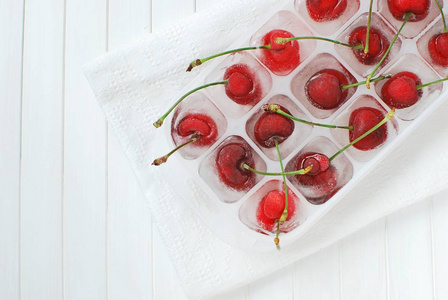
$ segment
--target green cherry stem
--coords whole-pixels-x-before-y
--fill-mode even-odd
[[[267,104],[262,107],[263,110],[268,111],[274,112],[278,114],[282,115],[295,121],[303,123],[308,125],[317,126],[328,128],[335,128],[342,129],[353,130],[353,126],[339,126],[326,124],[316,123],[297,118],[281,110],[281,109],[280,105],[276,104]]]
[[[224,81],[215,82],[203,85],[192,90],[183,95],[166,113],[155,122],[153,123],[154,127],[158,128],[162,126],[164,121],[166,118],[175,108],[178,105],[186,98],[190,95],[199,90],[204,89],[211,86],[221,85],[225,85],[229,82],[226,80]]]
[[[330,42],[335,44],[344,46],[349,47],[353,49],[362,49],[362,45],[352,45],[348,44],[335,40],[327,38],[311,36],[299,36],[301,37],[281,38],[276,38],[275,42],[279,44],[284,44],[291,41],[298,40],[318,40]]]
[[[373,70],[368,76],[366,79],[366,86],[369,90],[370,88],[370,83],[371,79],[375,74],[378,70],[390,52],[394,44],[395,43],[404,27],[409,20],[411,16],[411,12],[407,12],[404,20],[399,30],[396,34],[382,58]]]
[[[437,4],[437,5],[442,17],[444,27],[443,32],[444,33],[448,32],[447,25],[444,13],[443,14],[443,9],[441,3],[440,4],[439,0],[435,0]]]
[[[283,179],[285,194],[285,207],[280,219],[278,220],[278,224],[277,228],[276,237],[274,241],[278,250],[280,250],[280,246],[279,242],[280,242],[279,238],[280,230],[280,225],[282,225],[286,220],[288,216],[288,207],[289,203],[288,194],[288,189],[286,181],[286,177],[284,174],[282,175]],[[274,139],[276,150],[279,160],[281,171],[283,174],[284,172],[284,167],[279,147],[277,139]]]
[[[295,171],[287,172],[280,173],[282,172],[273,173],[267,172],[263,172],[256,170],[252,168],[248,165],[244,163],[243,165],[242,163],[242,168],[252,172],[256,174],[268,176],[280,176],[287,175],[285,176],[296,175],[304,175],[308,173],[312,169],[312,165],[304,169],[299,170]]]
[[[271,46],[269,45],[264,45],[266,46],[262,46],[246,47],[241,48],[225,51],[208,57],[201,59],[197,59],[191,62],[189,66],[186,71],[189,72],[194,68],[201,65],[206,62],[212,59],[222,56],[230,54],[244,51],[261,49],[265,49],[269,50]]]
[[[151,165],[158,166],[166,162],[171,155],[180,149],[188,145],[197,141],[200,136],[196,134],[193,134],[190,140],[180,145],[174,149],[164,156],[161,157],[154,160]]]
[[[373,0],[370,0],[369,14],[368,17],[367,27],[366,40],[364,52],[366,54],[370,53],[369,52],[370,35],[371,21],[373,5]]]
[[[435,84],[446,81],[448,80],[448,78],[444,78],[444,79],[437,80],[432,82],[420,85],[417,86],[417,90],[421,89],[425,87],[430,86],[434,84]]]
[[[388,113],[384,119],[368,131],[366,132],[362,135],[349,144],[342,148],[332,156],[329,159],[330,162],[336,158],[336,157],[355,144],[376,130],[384,124],[389,121],[394,117],[395,112],[395,108],[391,108],[393,109]]]
[[[342,86],[341,89],[344,90],[354,87],[366,84],[366,81],[362,81],[353,84]],[[386,79],[391,78],[391,75],[384,75],[386,76],[381,76],[370,80],[370,82],[374,82],[379,81]]]

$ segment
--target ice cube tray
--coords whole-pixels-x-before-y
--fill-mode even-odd
[[[346,125],[351,112],[362,106],[373,107],[385,112],[391,109],[381,100],[378,94],[384,82],[375,83],[369,91],[364,85],[351,90],[347,102],[332,111],[321,111],[310,105],[303,93],[303,87],[312,72],[330,65],[343,71],[355,81],[363,81],[364,77],[373,67],[361,66],[349,49],[328,43],[309,40],[300,42],[301,53],[301,64],[288,75],[279,76],[268,70],[258,58],[259,51],[246,52],[219,58],[198,67],[198,72],[189,85],[179,92],[179,97],[194,88],[206,83],[221,80],[226,67],[238,62],[248,63],[256,69],[262,83],[263,100],[252,106],[238,106],[227,98],[222,85],[206,89],[187,98],[165,122],[163,129],[157,130],[160,154],[167,152],[175,146],[171,131],[179,115],[192,111],[207,111],[218,120],[219,138],[209,149],[203,150],[186,149],[172,157],[168,163],[160,167],[162,172],[182,201],[189,203],[202,221],[223,241],[236,247],[258,251],[276,251],[273,240],[274,234],[258,227],[255,218],[257,204],[271,188],[281,188],[282,177],[256,176],[256,183],[252,188],[242,191],[236,191],[225,187],[218,179],[213,161],[220,146],[231,141],[242,141],[253,150],[257,169],[279,173],[280,167],[273,149],[264,149],[257,144],[252,134],[254,120],[260,113],[262,105],[266,103],[280,103],[296,115],[313,122],[342,125]],[[292,177],[288,177],[287,185],[297,197],[298,211],[296,221],[284,224],[285,233],[280,235],[281,247],[286,247],[302,236],[308,229],[344,197],[370,170],[379,165],[380,161],[399,144],[448,97],[447,82],[424,89],[421,101],[411,108],[398,110],[395,120],[387,123],[389,135],[386,143],[374,150],[365,152],[351,148],[333,162],[340,170],[339,189],[325,204],[319,204],[310,191],[302,189]],[[233,49],[249,45],[259,45],[260,36],[273,29],[286,29],[297,36],[312,35],[336,39],[346,42],[348,31],[365,21],[370,1],[348,1],[349,8],[338,20],[322,23],[312,21],[307,14],[304,0],[286,0],[279,2],[277,10],[269,12],[227,49]],[[421,44],[428,39],[428,34],[441,29],[441,19],[433,0],[430,12],[421,31],[422,23],[409,23],[405,35],[401,35],[388,61],[376,74],[381,75],[407,70],[417,72],[424,83],[442,78],[448,73],[446,68],[432,67],[430,59]],[[344,131],[295,123],[295,131],[288,142],[279,145],[286,168],[292,170],[297,157],[307,151],[319,151],[330,155],[348,143],[348,134]],[[375,1],[373,19],[379,21],[389,40],[393,38],[397,28],[397,21],[385,10],[386,0]]]

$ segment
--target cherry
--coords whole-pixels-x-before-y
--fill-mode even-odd
[[[276,40],[280,38],[294,38],[293,34],[284,30],[272,30],[265,35],[262,40],[262,44],[265,46],[270,45],[269,49],[263,48],[261,50],[262,55],[259,57],[263,64],[275,74],[281,76],[289,75],[300,63],[300,48],[298,42],[294,40],[284,43],[277,43]]]
[[[213,144],[216,140],[218,133],[217,126],[214,120],[210,117],[208,115],[196,113],[196,114],[191,113],[182,118],[179,122],[176,129],[172,132],[180,136],[185,138],[194,135],[201,137],[193,144],[201,147],[206,146]]]
[[[429,52],[430,56],[434,63],[436,63],[436,64],[444,67],[448,67],[448,32],[445,32],[434,36],[429,40],[428,47]]]
[[[235,102],[241,105],[246,105],[258,100],[260,100],[262,92],[261,87],[256,76],[254,72],[248,65],[242,64],[236,64],[227,68],[223,77],[224,80],[228,81],[225,87],[225,91],[228,97]]]
[[[329,158],[325,155],[319,153],[312,155],[306,157],[303,161],[301,165],[302,165],[303,169],[307,168],[310,166],[312,167],[311,171],[310,171],[306,174],[311,175],[315,175],[321,172],[325,171],[329,168],[330,164]]]
[[[369,52],[365,53],[364,49],[365,49],[367,37],[367,27],[363,26],[354,29],[351,33],[349,37],[349,45],[362,45],[362,49],[357,49],[353,48],[353,52],[358,61],[363,64],[368,65],[372,65],[378,63],[380,59],[384,56],[389,46],[389,43],[386,37],[378,30],[374,27],[370,27],[369,44]]]
[[[262,146],[267,148],[271,148],[275,147],[275,138],[279,144],[285,140],[293,133],[295,126],[294,121],[284,116],[271,111],[265,111],[257,121],[255,125],[254,132],[256,141]],[[291,113],[287,109],[280,106],[281,110],[289,114]]]
[[[305,86],[305,92],[310,102],[317,108],[326,110],[333,109],[337,107],[344,102],[347,97],[348,93],[347,89],[343,89],[341,88],[349,83],[346,77],[342,72],[332,69],[325,69],[314,74]]]
[[[269,231],[273,230],[277,220],[281,218],[285,208],[285,191],[273,190],[268,192],[264,198],[259,202],[257,209],[256,216],[258,225],[265,229]],[[287,208],[288,215],[285,221],[289,221],[295,214],[296,210],[295,195],[292,191],[288,189],[288,210]]]
[[[413,13],[409,21],[419,21],[423,19],[428,15],[430,6],[430,0],[388,0],[388,4],[390,12],[391,12],[392,16],[398,20],[404,20],[405,16],[408,12]]]
[[[310,16],[314,21],[319,22],[330,21],[336,19],[346,10],[347,6],[347,0],[307,0],[306,3],[307,9]]]
[[[382,98],[385,103],[391,107],[394,107],[398,109],[409,107],[415,104],[419,100],[422,95],[422,91],[418,89],[418,86],[421,85],[421,81],[419,77],[413,73],[409,72],[400,72],[388,80],[384,85],[381,90]]]
[[[248,145],[242,143],[234,142],[226,145],[221,148],[218,153],[215,161],[218,171],[219,178],[225,185],[238,191],[242,191],[250,189],[255,183],[255,174],[247,170],[242,167],[243,163],[254,166],[254,160],[252,152]]]
[[[349,121],[349,125],[355,128],[351,131],[349,131],[349,138],[350,142],[352,142],[371,129],[381,121],[386,116],[379,110],[374,108],[368,107],[363,107],[357,109],[351,113]],[[353,145],[356,149],[364,151],[370,150],[375,148],[379,146],[385,142],[387,138],[388,133],[387,128],[387,124],[383,124],[383,125],[370,134],[365,137]]]

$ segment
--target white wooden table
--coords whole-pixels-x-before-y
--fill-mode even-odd
[[[146,28],[157,30],[221,0],[0,0],[0,289],[0,299],[185,299],[174,270],[149,215],[137,183],[113,133],[109,129],[80,68],[83,63],[133,38]],[[276,274],[242,288],[219,299],[407,299],[448,299],[448,190],[440,194],[381,220],[328,248]]]

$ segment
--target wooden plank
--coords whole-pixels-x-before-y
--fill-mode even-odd
[[[168,1],[160,0],[152,0],[152,31],[156,31],[170,26],[179,20],[186,17],[195,12],[195,0],[172,0]]]
[[[106,122],[81,68],[84,63],[104,53],[107,45],[107,0],[68,0],[67,4],[66,29],[65,132],[65,164],[64,209],[64,235],[65,299],[107,299],[106,226],[107,194],[107,143]]]
[[[306,258],[295,264],[295,270],[294,299],[332,300],[341,299],[340,294],[340,261],[339,252],[340,244],[337,243]]]
[[[253,300],[269,300],[273,299],[274,294],[275,295],[274,299],[282,299],[287,300],[294,299],[294,289],[293,291],[294,280],[293,276],[294,268],[293,266],[283,268],[283,269],[272,274],[249,285],[248,290],[248,299]]]
[[[23,83],[22,162],[21,191],[21,299],[60,299],[63,294],[62,249],[62,202],[63,138],[62,124],[63,120],[63,65],[64,43],[64,2],[56,0],[44,0],[37,2],[27,0],[25,10]]]
[[[12,0],[0,1],[0,40],[5,42],[0,49],[0,171],[0,189],[2,193],[0,204],[0,271],[0,299],[19,299],[20,290],[19,281],[20,264],[19,260],[20,244],[19,234],[20,188],[21,124],[22,78],[22,46],[24,15],[24,5],[23,1]]]
[[[113,132],[109,132],[109,156],[108,163],[109,195],[108,224],[108,287],[110,299],[152,299],[152,227],[150,213],[128,160],[123,152],[118,140]],[[112,49],[132,39],[142,33],[144,29],[150,25],[151,0],[136,0],[130,5],[128,0],[109,0],[109,48]]]
[[[387,237],[389,286],[389,299],[393,300],[397,299],[418,300],[433,299],[433,286],[431,232],[431,206],[430,199],[427,199],[402,210],[392,215],[387,218]]]
[[[386,299],[387,295],[386,253],[385,236],[385,217],[352,235],[344,239],[340,242],[341,272],[341,291],[342,299],[363,299],[367,300]]]
[[[435,299],[448,299],[448,285],[446,284],[448,281],[448,234],[447,236],[448,228],[448,190],[446,190],[434,196],[433,197],[432,204],[433,226],[433,247],[434,255],[433,259],[434,277]]]

